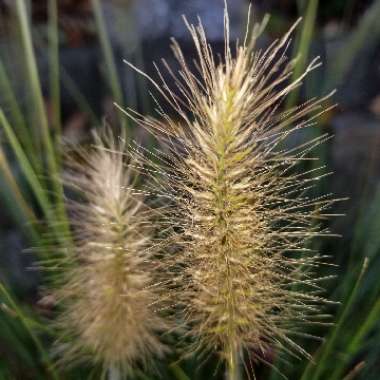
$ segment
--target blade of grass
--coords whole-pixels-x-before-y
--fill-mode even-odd
[[[32,100],[36,117],[34,121],[41,128],[34,131],[41,132],[41,136],[36,134],[34,137],[36,141],[36,147],[40,147],[40,138],[42,138],[46,146],[48,158],[49,162],[53,162],[54,157],[54,153],[50,137],[47,117],[45,111],[40,82],[31,36],[29,24],[30,21],[28,17],[27,6],[23,0],[16,0],[16,12],[21,34],[21,41],[23,50],[25,54],[25,62],[28,82],[29,82],[31,92],[30,97]],[[52,172],[56,173],[55,165],[53,165],[54,169]],[[42,150],[38,153],[43,154]]]
[[[355,333],[345,351],[344,356],[341,361],[335,362],[334,370],[329,380],[335,380],[340,379],[345,368],[347,364],[361,348],[361,343],[365,337],[370,331],[378,322],[380,318],[380,296],[377,301],[360,327]]]
[[[292,77],[292,81],[297,80],[302,74],[306,68],[308,57],[315,26],[317,13],[319,2],[318,0],[311,0],[307,2],[306,13],[303,22],[303,26],[300,32],[298,39],[299,42],[295,50],[294,57],[297,57],[297,63],[294,69]],[[286,109],[291,108],[297,104],[299,95],[299,87],[289,94],[289,96],[286,101]],[[305,0],[303,3],[305,4]]]
[[[130,5],[129,1],[126,2],[114,4],[113,21],[114,29],[118,31],[123,37],[122,43],[120,47],[124,58],[130,60],[138,50],[140,43],[138,33],[136,33],[136,27],[134,21],[134,16],[128,9]],[[128,86],[125,90],[124,97],[124,105],[136,109],[137,105],[136,76],[130,73],[125,71],[123,66],[123,70],[119,72],[119,76],[128,83]]]
[[[378,233],[380,229],[380,220],[376,217],[380,212],[380,188],[374,196],[373,199],[368,207],[363,207],[362,214],[359,215],[357,224],[356,224],[354,232],[354,241],[353,239],[351,254],[352,258],[356,255],[361,251],[366,252],[366,256],[373,257],[378,250],[380,246],[380,237]],[[368,224],[366,221],[366,215],[368,218],[368,213],[373,222],[368,229]],[[361,205],[366,204],[365,199],[361,199]],[[352,264],[349,268],[353,268]]]
[[[325,91],[335,87],[341,83],[341,82],[346,76],[351,67],[353,62],[361,48],[366,45],[368,41],[376,42],[380,37],[380,23],[378,22],[380,15],[380,0],[375,0],[368,8],[360,20],[358,25],[352,33],[349,39],[336,53],[331,63],[327,68],[328,69],[324,86]]]
[[[119,80],[112,47],[105,23],[102,10],[101,4],[99,0],[91,0],[94,13],[97,30],[103,54],[105,62],[108,79],[114,102],[116,102],[121,105],[124,105],[123,93],[120,84]],[[125,130],[128,128],[128,124],[125,117],[124,117],[118,113],[120,116],[120,122],[123,130],[127,131]]]
[[[49,73],[50,95],[50,99],[52,103],[52,125],[57,135],[59,139],[61,132],[61,118],[60,95],[60,80],[59,57],[59,40],[58,17],[58,13],[57,0],[49,0],[48,6],[49,20],[48,32],[49,38]]]
[[[29,206],[24,197],[18,185],[8,164],[8,162],[0,146],[0,170],[14,200],[14,206],[10,207],[13,209],[16,208],[20,210],[22,214],[22,219],[24,222],[28,220],[27,227],[28,232],[31,236],[32,240],[37,241],[38,239],[38,234],[34,227],[37,225],[37,218],[33,210]]]
[[[16,136],[3,111],[0,108],[0,125],[2,125],[3,129],[8,140],[17,159],[21,169],[38,202],[38,203],[47,219],[51,221],[52,216],[51,209],[51,204],[49,199],[38,178],[38,177],[30,163],[30,162]]]
[[[56,51],[55,54],[49,51],[49,73],[51,80],[49,80],[50,86],[50,93],[55,93],[53,102],[52,113],[53,119],[56,118],[56,123],[58,123],[60,128],[53,128],[56,132],[56,142],[58,143],[62,133],[62,120],[56,114],[60,115],[61,111],[60,96],[61,98],[61,84],[73,99],[81,111],[90,117],[91,122],[94,126],[100,124],[100,121],[89,104],[86,98],[80,91],[77,85],[70,76],[62,65],[60,65],[59,54],[58,34],[53,39],[57,38],[57,46],[55,46]],[[44,37],[42,33],[34,33],[34,41],[39,48],[44,48]],[[52,2],[57,0],[48,0]],[[58,69],[58,73],[54,70]],[[55,65],[55,68],[51,67]],[[55,102],[56,106],[53,106]]]
[[[354,302],[362,280],[363,276],[367,269],[369,260],[365,259],[358,277],[350,293],[338,319],[330,335],[325,342],[317,356],[316,360],[317,364],[317,367],[313,367],[313,363],[310,361],[301,378],[301,380],[315,380],[319,378],[319,377],[326,368],[326,363],[329,358],[335,343],[337,339],[350,310]],[[313,370],[313,373],[310,372]]]
[[[83,95],[78,88],[76,84],[63,67],[61,65],[60,72],[61,76],[63,85],[72,97],[78,106],[85,114],[89,116],[92,125],[96,126],[100,124],[100,121],[86,99]]]
[[[34,345],[32,347],[26,345],[25,338],[29,339],[29,334],[25,330],[23,326],[21,325],[14,312],[9,313],[9,308],[2,302],[0,306],[2,310],[0,314],[0,326],[1,340],[3,347],[11,346],[13,351],[11,356],[15,355],[20,360],[23,365],[33,368],[33,372],[38,371],[36,367],[36,352]],[[14,375],[9,379],[15,380],[15,376],[14,369],[11,363],[9,363],[9,355],[0,355],[0,364],[7,369]]]
[[[26,68],[31,89],[31,94],[34,104],[37,118],[36,123],[40,126],[40,130],[44,148],[44,156],[46,156],[49,173],[49,177],[51,181],[55,195],[57,215],[63,226],[67,220],[64,207],[63,198],[64,200],[62,183],[59,180],[59,170],[57,162],[57,152],[54,147],[51,137],[45,108],[42,93],[35,55],[32,43],[31,34],[29,25],[28,14],[24,0],[16,0],[16,11],[21,32],[22,45],[25,52]]]
[[[380,246],[380,238],[378,232],[380,228],[380,221],[377,217],[380,211],[380,188],[374,196],[372,201],[370,202],[366,199],[364,193],[360,200],[361,207],[360,207],[353,230],[353,236],[348,257],[347,278],[340,288],[347,289],[354,278],[354,269],[357,265],[358,260],[362,256],[361,253],[365,251],[365,255],[371,259],[375,256]],[[378,290],[374,289],[375,294],[377,294]],[[340,289],[336,289],[336,292],[340,292]],[[350,282],[349,276],[351,276],[351,280]],[[373,221],[370,224],[369,221]]]
[[[176,379],[181,380],[190,380],[190,379],[185,373],[180,366],[176,363],[171,363],[169,366],[170,371],[171,371],[176,378]]]
[[[71,243],[69,225],[67,220],[58,219],[53,211],[51,202],[36,173],[31,165],[14,132],[2,110],[0,108],[0,123],[16,157],[22,171],[46,219],[49,223],[49,226],[52,230],[58,242],[63,242],[68,248]]]
[[[18,103],[14,92],[12,87],[4,65],[0,59],[0,90],[4,98],[5,96],[4,102],[9,110],[9,114],[12,119],[12,123],[15,127],[16,132],[31,161],[33,160],[34,166],[37,170],[38,164],[35,154],[34,155],[35,149],[30,134],[30,132],[27,127],[25,119],[23,116],[23,113]]]
[[[48,354],[44,348],[43,345],[38,337],[35,333],[33,328],[30,323],[30,320],[26,316],[21,309],[13,299],[3,284],[0,283],[0,292],[4,297],[9,304],[11,308],[16,314],[27,332],[28,332],[36,347],[40,353],[44,363],[52,378],[56,380],[59,379],[58,375],[55,370],[53,365],[51,362]]]

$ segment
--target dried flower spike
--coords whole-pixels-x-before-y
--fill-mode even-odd
[[[152,356],[162,356],[166,350],[165,346],[161,343],[158,334],[167,328],[167,323],[158,313],[163,290],[156,283],[160,266],[156,260],[151,223],[151,211],[144,204],[144,199],[131,189],[135,179],[132,171],[127,165],[122,145],[115,144],[110,136],[103,138],[97,136],[95,147],[90,151],[78,151],[75,160],[71,160],[64,180],[67,186],[79,192],[81,199],[69,202],[69,209],[73,218],[73,228],[75,251],[73,262],[65,271],[63,284],[54,292],[62,311],[57,326],[61,329],[65,343],[60,345],[64,352],[64,361],[82,360],[87,354],[94,363],[101,363],[103,367],[124,376],[136,365],[146,364]]]
[[[178,115],[174,119],[158,107],[163,119],[147,118],[128,110],[124,112],[158,137],[169,152],[161,157],[165,167],[153,171],[167,171],[161,182],[162,193],[170,198],[174,206],[172,212],[168,217],[174,228],[171,237],[183,253],[175,255],[174,261],[186,269],[178,275],[179,299],[183,300],[185,319],[196,342],[195,350],[218,351],[226,363],[230,379],[235,379],[244,352],[248,352],[256,359],[265,361],[265,354],[272,346],[280,346],[283,350],[308,355],[292,338],[300,324],[319,318],[321,304],[326,301],[319,296],[319,279],[312,277],[317,255],[307,250],[307,243],[311,238],[328,234],[320,226],[320,221],[327,217],[324,210],[333,202],[329,197],[312,199],[307,196],[307,188],[317,180],[316,169],[300,173],[295,170],[296,166],[305,160],[310,151],[325,139],[325,135],[296,148],[286,149],[283,142],[296,131],[313,125],[312,121],[322,112],[324,99],[310,101],[297,108],[281,112],[281,103],[319,63],[315,60],[308,66],[306,72],[294,82],[289,82],[295,62],[289,61],[285,55],[294,26],[281,40],[275,42],[262,53],[253,50],[259,27],[255,27],[252,39],[236,46],[236,52],[229,47],[229,14],[225,11],[225,53],[223,59],[216,60],[201,24],[197,27],[187,24],[193,39],[198,57],[195,63],[195,71],[191,70],[178,44],[174,41],[173,50],[181,68],[178,75],[164,62],[181,95],[174,93],[160,74],[163,84],[151,82]]]

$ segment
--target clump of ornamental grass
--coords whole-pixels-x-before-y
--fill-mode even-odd
[[[305,76],[319,65],[318,59],[313,60],[302,75],[296,81],[291,80],[296,61],[286,57],[290,36],[295,26],[281,39],[273,43],[264,51],[255,51],[255,42],[262,27],[256,26],[252,35],[231,48],[229,38],[229,19],[225,11],[225,54],[216,58],[208,42],[202,25],[187,25],[193,39],[197,54],[195,62],[188,63],[177,42],[173,41],[173,50],[180,67],[178,74],[162,61],[178,91],[173,91],[158,68],[162,83],[156,83],[149,78],[166,102],[165,107],[158,105],[159,118],[145,117],[131,110],[123,110],[127,115],[154,134],[165,147],[165,154],[152,154],[150,169],[155,176],[150,191],[160,193],[170,206],[164,222],[172,225],[172,232],[168,238],[178,251],[173,257],[173,266],[176,270],[177,299],[182,309],[182,316],[194,343],[188,350],[204,353],[217,352],[226,364],[229,379],[237,379],[240,365],[245,354],[265,362],[265,354],[271,349],[277,347],[294,355],[308,355],[302,347],[294,341],[294,336],[302,334],[302,325],[322,320],[321,306],[327,301],[321,296],[320,279],[313,274],[321,258],[310,249],[309,240],[329,234],[321,226],[328,215],[326,210],[333,202],[329,196],[313,198],[309,190],[322,175],[316,167],[302,171],[296,170],[310,159],[310,152],[326,139],[324,135],[291,149],[285,142],[299,130],[313,127],[318,116],[326,111],[324,99],[313,99],[297,107],[284,111],[281,106],[286,97],[301,84]],[[146,155],[143,151],[136,149],[137,154]]]
[[[96,364],[100,364],[104,369],[119,378],[129,374],[134,367],[147,365],[153,357],[162,357],[167,349],[160,339],[160,334],[168,329],[168,323],[160,313],[164,307],[164,291],[160,277],[162,268],[157,257],[158,244],[155,240],[152,225],[153,212],[144,203],[144,198],[133,189],[137,178],[124,153],[124,145],[115,142],[110,134],[100,137],[96,135],[94,147],[89,150],[75,150],[75,158],[68,161],[64,179],[65,185],[75,191],[77,198],[68,202],[73,234],[73,251],[67,265],[66,258],[62,263],[59,285],[52,294],[57,301],[60,313],[55,325],[62,335],[57,347],[64,363],[80,361],[87,359]]]

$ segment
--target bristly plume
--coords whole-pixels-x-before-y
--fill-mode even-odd
[[[295,26],[281,39],[273,43],[264,51],[255,51],[255,43],[260,27],[255,27],[253,36],[234,48],[230,47],[228,14],[226,10],[225,17],[225,51],[223,59],[216,59],[201,24],[197,27],[187,24],[198,53],[194,71],[186,60],[179,45],[174,41],[173,50],[181,68],[177,75],[164,60],[164,65],[179,91],[173,92],[160,72],[162,83],[158,84],[149,78],[157,90],[177,115],[173,118],[159,105],[160,119],[142,116],[131,110],[122,110],[130,117],[157,136],[169,152],[161,155],[164,169],[152,160],[153,172],[167,172],[159,182],[156,178],[152,191],[161,191],[173,208],[167,218],[173,227],[172,240],[180,252],[173,256],[179,268],[184,268],[178,277],[179,300],[183,300],[183,315],[195,342],[195,350],[210,352],[217,350],[226,363],[232,380],[245,351],[256,359],[265,361],[265,353],[272,347],[279,347],[294,354],[308,355],[294,340],[292,336],[300,334],[300,325],[318,320],[322,304],[326,302],[320,295],[319,279],[313,277],[313,268],[318,265],[318,256],[310,250],[309,239],[329,234],[321,227],[321,221],[328,217],[326,211],[333,202],[330,196],[312,198],[307,190],[322,176],[316,168],[297,171],[299,164],[308,160],[310,152],[328,137],[323,135],[296,148],[286,148],[286,139],[300,129],[314,127],[314,120],[326,110],[324,104],[326,99],[311,100],[298,107],[283,112],[281,105],[290,92],[300,85],[307,74],[319,65],[318,59],[312,61],[304,73],[294,82],[290,81],[295,62],[286,58],[290,36]]]
[[[158,336],[168,328],[168,323],[160,314],[163,303],[164,292],[160,278],[161,266],[156,256],[157,251],[152,224],[152,211],[144,203],[144,199],[133,190],[136,176],[124,153],[124,144],[114,142],[110,134],[102,137],[96,136],[94,145],[90,151],[77,149],[75,158],[68,161],[68,168],[64,176],[65,185],[78,193],[79,199],[69,201],[68,206],[72,222],[74,241],[74,253],[71,265],[64,267],[63,279],[53,294],[61,311],[55,326],[63,333],[57,348],[63,352],[64,363],[86,359],[102,365],[104,369],[115,371],[124,377],[136,365],[141,366],[149,363],[152,357],[162,357],[167,349]]]

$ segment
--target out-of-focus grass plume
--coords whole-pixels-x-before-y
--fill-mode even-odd
[[[160,314],[163,307],[164,291],[160,277],[162,267],[156,257],[158,244],[153,237],[154,232],[152,217],[153,212],[145,205],[143,197],[133,189],[136,178],[132,168],[126,159],[124,145],[115,142],[111,134],[104,137],[96,136],[94,146],[90,151],[79,150],[69,162],[64,174],[64,184],[77,193],[78,199],[68,201],[74,248],[63,261],[57,288],[52,294],[61,312],[54,324],[63,335],[58,344],[59,357],[65,362],[80,362],[87,359],[96,363],[102,363],[105,368],[126,374],[137,364],[147,364],[154,356],[161,357],[167,350],[158,335],[168,328],[168,324]]]

